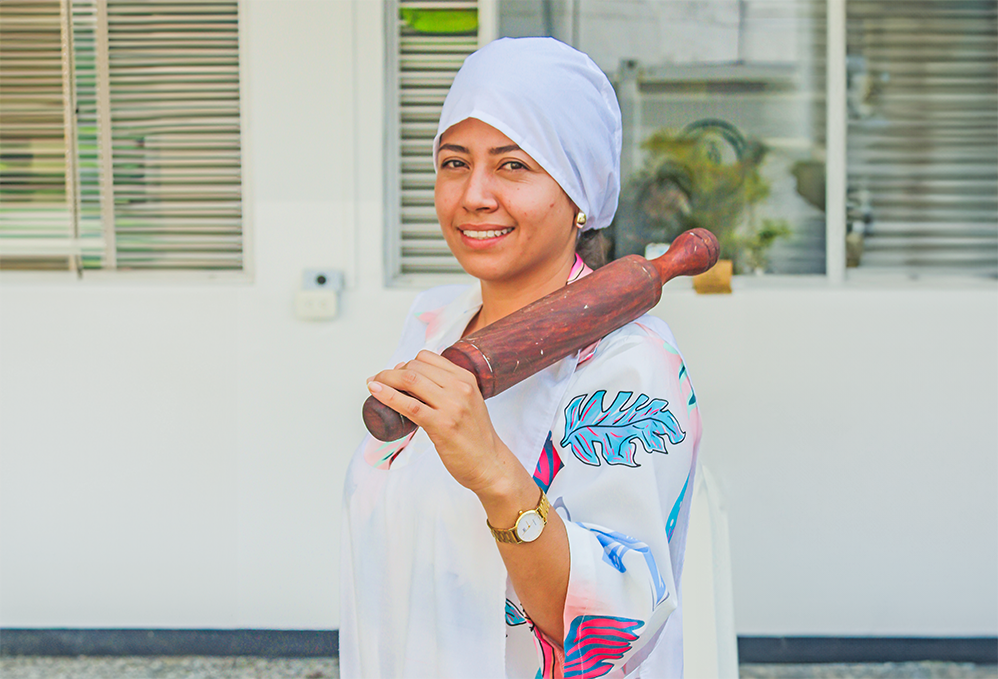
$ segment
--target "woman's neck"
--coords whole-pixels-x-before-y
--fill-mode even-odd
[[[482,308],[465,331],[465,335],[472,333],[505,317],[539,299],[562,288],[566,284],[575,263],[575,256],[573,252],[573,257],[551,274],[527,284],[521,282],[491,281],[481,280]]]

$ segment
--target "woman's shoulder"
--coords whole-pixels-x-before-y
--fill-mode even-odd
[[[662,319],[646,314],[614,331],[583,351],[579,363],[580,367],[592,361],[604,364],[608,362],[625,363],[635,361],[648,365],[653,365],[661,360],[668,359],[668,364],[674,362],[674,357],[681,357],[676,341],[668,325]]]
[[[673,467],[679,461],[680,486],[700,436],[696,400],[683,359],[667,326],[662,320],[645,315],[602,338],[589,358],[584,352],[568,385],[551,431],[560,433],[561,460],[575,457],[590,473],[605,462],[607,467],[635,468],[643,465],[634,457],[639,451],[670,453],[666,466]],[[640,440],[640,447],[632,442]]]
[[[417,294],[410,308],[409,316],[416,316],[448,306],[469,292],[470,286],[466,284],[451,284],[438,286],[421,291]]]

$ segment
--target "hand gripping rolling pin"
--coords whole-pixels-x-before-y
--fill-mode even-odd
[[[486,399],[498,394],[565,357],[582,349],[640,316],[658,303],[665,283],[677,276],[701,274],[717,262],[719,246],[713,234],[705,229],[697,228],[685,232],[676,238],[666,253],[651,261],[636,255],[625,256],[462,339],[443,351],[441,355],[474,375],[482,395]],[[396,441],[416,429],[415,424],[370,396],[363,406],[363,419],[372,436],[383,441]]]

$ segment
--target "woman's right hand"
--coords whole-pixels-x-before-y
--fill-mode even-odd
[[[423,349],[413,360],[397,365],[394,369],[382,371],[368,380],[368,388],[374,398],[411,420],[427,432],[448,472],[462,485],[479,494],[495,494],[508,485],[509,473],[499,452],[505,447],[496,433],[474,375],[437,354]]]

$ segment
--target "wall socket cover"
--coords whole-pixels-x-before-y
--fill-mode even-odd
[[[335,291],[318,289],[320,290],[300,290],[295,293],[295,314],[300,320],[321,321],[326,321],[335,319],[338,313],[338,295]]]

